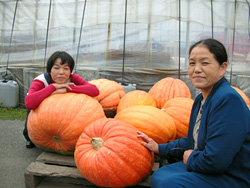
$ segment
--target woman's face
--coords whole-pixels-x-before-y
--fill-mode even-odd
[[[203,97],[207,97],[211,91],[213,87],[224,75],[226,71],[227,65],[225,61],[221,66],[218,62],[214,57],[214,55],[210,52],[208,48],[203,46],[197,46],[195,47],[194,47],[190,54],[189,60],[188,73],[191,80],[193,84],[196,88],[201,89],[202,94],[203,92]]]
[[[54,63],[54,64],[51,69],[51,77],[54,82],[60,84],[66,83],[68,80],[71,74],[70,68],[68,64],[69,63],[66,63],[62,64],[62,62],[61,58],[57,58]]]

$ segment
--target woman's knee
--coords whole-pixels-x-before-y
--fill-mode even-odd
[[[174,187],[176,188],[176,184],[174,182],[174,178],[175,180],[174,176],[172,176],[169,174],[164,173],[164,171],[160,170],[158,170],[154,172],[151,178],[151,187],[154,188],[160,188],[167,187],[169,188]]]
[[[151,179],[151,188],[155,188],[162,187],[162,182],[160,182],[164,180],[164,178],[160,177],[157,172],[158,171],[155,171],[152,176]]]

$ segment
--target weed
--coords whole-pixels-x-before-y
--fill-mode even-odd
[[[27,115],[27,110],[22,108],[12,108],[4,107],[0,107],[0,119],[5,120],[25,120]]]

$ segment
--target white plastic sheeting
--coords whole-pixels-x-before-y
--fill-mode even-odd
[[[0,16],[1,44],[0,67],[13,67],[44,68],[48,57],[55,51],[60,50],[67,51],[73,56],[77,63],[76,67],[77,71],[93,67],[98,68],[100,77],[105,77],[124,82],[150,86],[163,77],[168,76],[178,77],[188,82],[186,74],[188,54],[188,48],[194,42],[204,38],[213,37],[221,41],[226,46],[229,56],[229,66],[228,71],[229,77],[250,74],[250,15],[249,0],[130,0],[37,0],[33,1],[27,0],[12,1],[8,0],[0,0]],[[244,88],[250,87],[244,83]]]
[[[120,63],[122,59],[124,43],[125,42],[125,52],[127,51],[128,61],[132,61],[133,67],[161,68],[162,60],[166,60],[166,54],[172,58],[167,57],[168,61],[177,67],[179,54],[179,38],[181,46],[181,57],[187,58],[186,52],[191,43],[205,37],[212,37],[212,30],[213,28],[214,37],[220,40],[228,47],[229,53],[231,53],[233,42],[233,28],[236,32],[235,39],[235,53],[242,62],[246,61],[250,49],[249,42],[249,2],[246,0],[237,0],[235,15],[235,0],[215,0],[213,1],[205,0],[127,0],[127,5],[125,0],[90,0],[86,1],[80,0],[58,0],[51,1],[51,8],[49,0],[41,0],[33,1],[23,0],[18,2],[14,26],[13,28],[14,14],[16,5],[16,1],[0,1],[1,54],[0,65],[5,65],[8,59],[7,57],[9,53],[11,63],[18,64],[20,63],[37,64],[44,66],[43,61],[46,54],[50,55],[56,50],[64,50],[70,52],[75,58],[77,53],[80,56],[78,65],[96,66],[113,66],[113,63],[110,64],[106,61],[112,61]],[[126,16],[126,35],[124,41],[124,36],[125,14]],[[81,40],[79,39],[81,26],[82,26]],[[10,38],[12,33],[13,37],[10,46]],[[154,67],[154,60],[159,61]],[[163,66],[164,69],[170,66]],[[47,34],[48,28],[48,38],[46,38]],[[48,43],[46,48],[46,39]]]

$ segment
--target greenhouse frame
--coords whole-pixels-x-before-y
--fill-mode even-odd
[[[206,38],[213,38],[222,42],[226,47],[229,57],[229,64],[226,75],[227,80],[233,85],[241,89],[250,99],[250,0],[244,0],[32,0],[18,0],[14,1],[8,0],[0,0],[1,53],[0,58],[0,81],[15,80],[19,87],[19,105],[24,106],[24,99],[31,83],[35,77],[45,71],[47,58],[55,51],[65,51],[72,55],[76,63],[74,71],[88,81],[95,79],[104,78],[116,81],[129,90],[134,88],[147,91],[154,84],[161,79],[169,76],[183,80],[190,88],[193,99],[198,92],[192,85],[187,75],[188,55],[189,47],[198,40]]]

